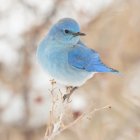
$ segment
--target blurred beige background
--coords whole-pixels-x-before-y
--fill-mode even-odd
[[[84,40],[88,46],[99,52],[103,62],[114,68],[119,70],[122,74],[120,76],[109,74],[98,74],[75,92],[70,105],[73,115],[72,120],[76,119],[77,113],[82,113],[91,106],[94,108],[98,108],[103,106],[110,105],[111,109],[102,110],[91,116],[90,120],[86,119],[82,119],[73,126],[56,136],[55,140],[110,140],[140,140],[140,1],[138,0],[105,0],[73,0],[69,1],[61,0],[44,1],[30,0],[0,0],[1,5],[0,6],[0,140],[39,140],[43,139],[48,121],[51,102],[48,90],[50,88],[48,75],[39,67],[35,55],[37,46],[42,38],[47,32],[49,27],[59,19],[65,17],[70,17],[76,19],[81,26],[81,30],[87,34],[87,35],[81,39]],[[65,120],[70,121],[68,116],[66,116]]]

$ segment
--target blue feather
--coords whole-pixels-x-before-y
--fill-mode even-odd
[[[85,45],[80,42],[69,52],[68,57],[68,63],[74,67],[85,70],[89,72],[109,72],[118,73],[118,71],[113,69],[109,67],[104,64],[103,63],[100,58],[99,54],[95,51],[86,47],[85,46]]]

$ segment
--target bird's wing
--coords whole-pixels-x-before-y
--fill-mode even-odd
[[[118,73],[118,71],[111,68],[110,68],[104,64],[102,62],[98,53],[95,51],[91,49],[86,47],[83,43],[79,42],[68,54],[68,63],[74,67],[76,67],[76,68],[85,70],[89,72],[113,72]]]

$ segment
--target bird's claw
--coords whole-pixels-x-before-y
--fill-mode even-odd
[[[70,95],[72,94],[64,94],[63,99],[64,102],[66,99],[69,104],[72,100],[70,100]]]

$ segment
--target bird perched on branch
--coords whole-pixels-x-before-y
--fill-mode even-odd
[[[70,18],[63,18],[53,25],[46,36],[45,37],[41,42],[37,50],[37,57],[39,61],[39,62],[42,66],[55,81],[66,86],[71,86],[72,88],[73,86],[72,91],[78,87],[82,85],[96,73],[109,73],[107,72],[115,73],[119,73],[118,71],[107,66],[102,62],[98,53],[92,49],[87,47],[82,41],[81,42],[80,36],[85,36],[85,33],[80,32],[80,28],[77,22],[74,20]]]

